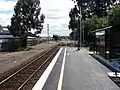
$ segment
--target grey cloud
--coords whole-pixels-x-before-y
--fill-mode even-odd
[[[69,14],[64,13],[60,11],[55,11],[45,10],[47,11],[43,13],[46,17],[48,19],[53,19],[51,20],[58,19],[63,19],[69,16],[67,15]],[[57,10],[56,8],[55,10]],[[52,9],[51,8],[51,10],[52,10]],[[59,10],[59,9],[58,8],[58,10]]]
[[[59,32],[53,31],[55,32],[50,34],[55,34],[63,36],[67,36],[65,35],[69,36],[70,31],[63,32]]]
[[[67,17],[68,16],[61,16],[57,15],[59,16],[55,15],[51,15],[50,17],[50,15],[46,17],[49,19],[63,19]]]
[[[58,28],[58,26],[51,26],[50,29],[54,29]]]
[[[70,32],[70,30],[61,29],[59,30],[52,30],[52,32],[63,32],[61,33],[66,32]]]
[[[48,16],[55,16],[55,13],[44,12],[45,15]]]
[[[62,29],[63,28],[67,28],[68,26],[68,24],[61,24]]]
[[[49,28],[51,36],[52,34],[65,35],[69,35],[70,31],[71,32],[68,28],[69,18],[69,10],[72,6],[73,7],[71,3],[70,4],[71,0],[67,0],[63,1],[65,0],[41,0],[41,4],[42,2],[43,1],[43,3],[45,3],[47,3],[43,5],[42,3],[42,7],[41,6],[42,10],[40,11],[44,13],[42,14],[44,14],[46,18],[45,20],[45,24],[49,24],[50,28]],[[46,32],[47,28],[46,25],[44,29]],[[67,6],[65,5],[68,4]]]

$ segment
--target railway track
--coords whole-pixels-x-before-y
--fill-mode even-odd
[[[31,90],[32,88],[35,84],[39,78],[45,70],[49,64],[56,54],[60,47],[61,46],[57,46],[55,47],[39,56],[39,57],[35,59],[31,62],[19,70],[13,74],[11,75],[7,78],[0,82],[0,90]]]
[[[111,80],[119,87],[120,87],[120,77],[110,77]]]

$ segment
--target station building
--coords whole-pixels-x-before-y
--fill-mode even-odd
[[[94,36],[94,37],[92,41],[93,44],[92,45],[94,53],[98,54],[106,58],[107,59],[120,58],[120,31],[115,29],[114,27],[110,26],[105,28],[100,29],[96,29],[96,30],[92,32]]]

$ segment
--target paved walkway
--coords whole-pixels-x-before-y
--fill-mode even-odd
[[[120,90],[120,89],[115,83],[110,80],[106,73],[110,71],[104,66],[96,60],[91,56],[88,54],[87,50],[83,49],[82,49],[78,52],[77,53],[76,48],[72,48],[68,47],[67,50],[65,62],[64,72],[63,75],[63,79],[61,81],[62,84],[61,89],[58,89],[58,87],[60,79],[61,73],[60,75],[61,70],[62,62],[64,54],[63,54],[65,50],[62,50],[61,54],[58,59],[58,60],[55,65],[45,84],[42,90]]]
[[[66,58],[66,62],[64,75],[63,84],[62,90],[120,90],[117,86],[118,85],[116,85],[108,78],[107,73],[109,70],[97,61],[92,57],[83,49],[81,51],[77,52],[75,50],[77,49],[73,48],[68,48],[67,53],[68,53]]]

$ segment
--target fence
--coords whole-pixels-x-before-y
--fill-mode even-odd
[[[0,51],[13,51],[21,47],[22,43],[20,38],[12,37],[7,38],[9,37],[4,38],[6,37],[2,38],[0,38]],[[42,42],[41,38],[28,38],[27,43],[28,46],[31,46],[39,44]]]
[[[17,38],[3,38],[5,39],[0,39],[0,51],[13,51],[20,47],[21,45],[21,39]]]

